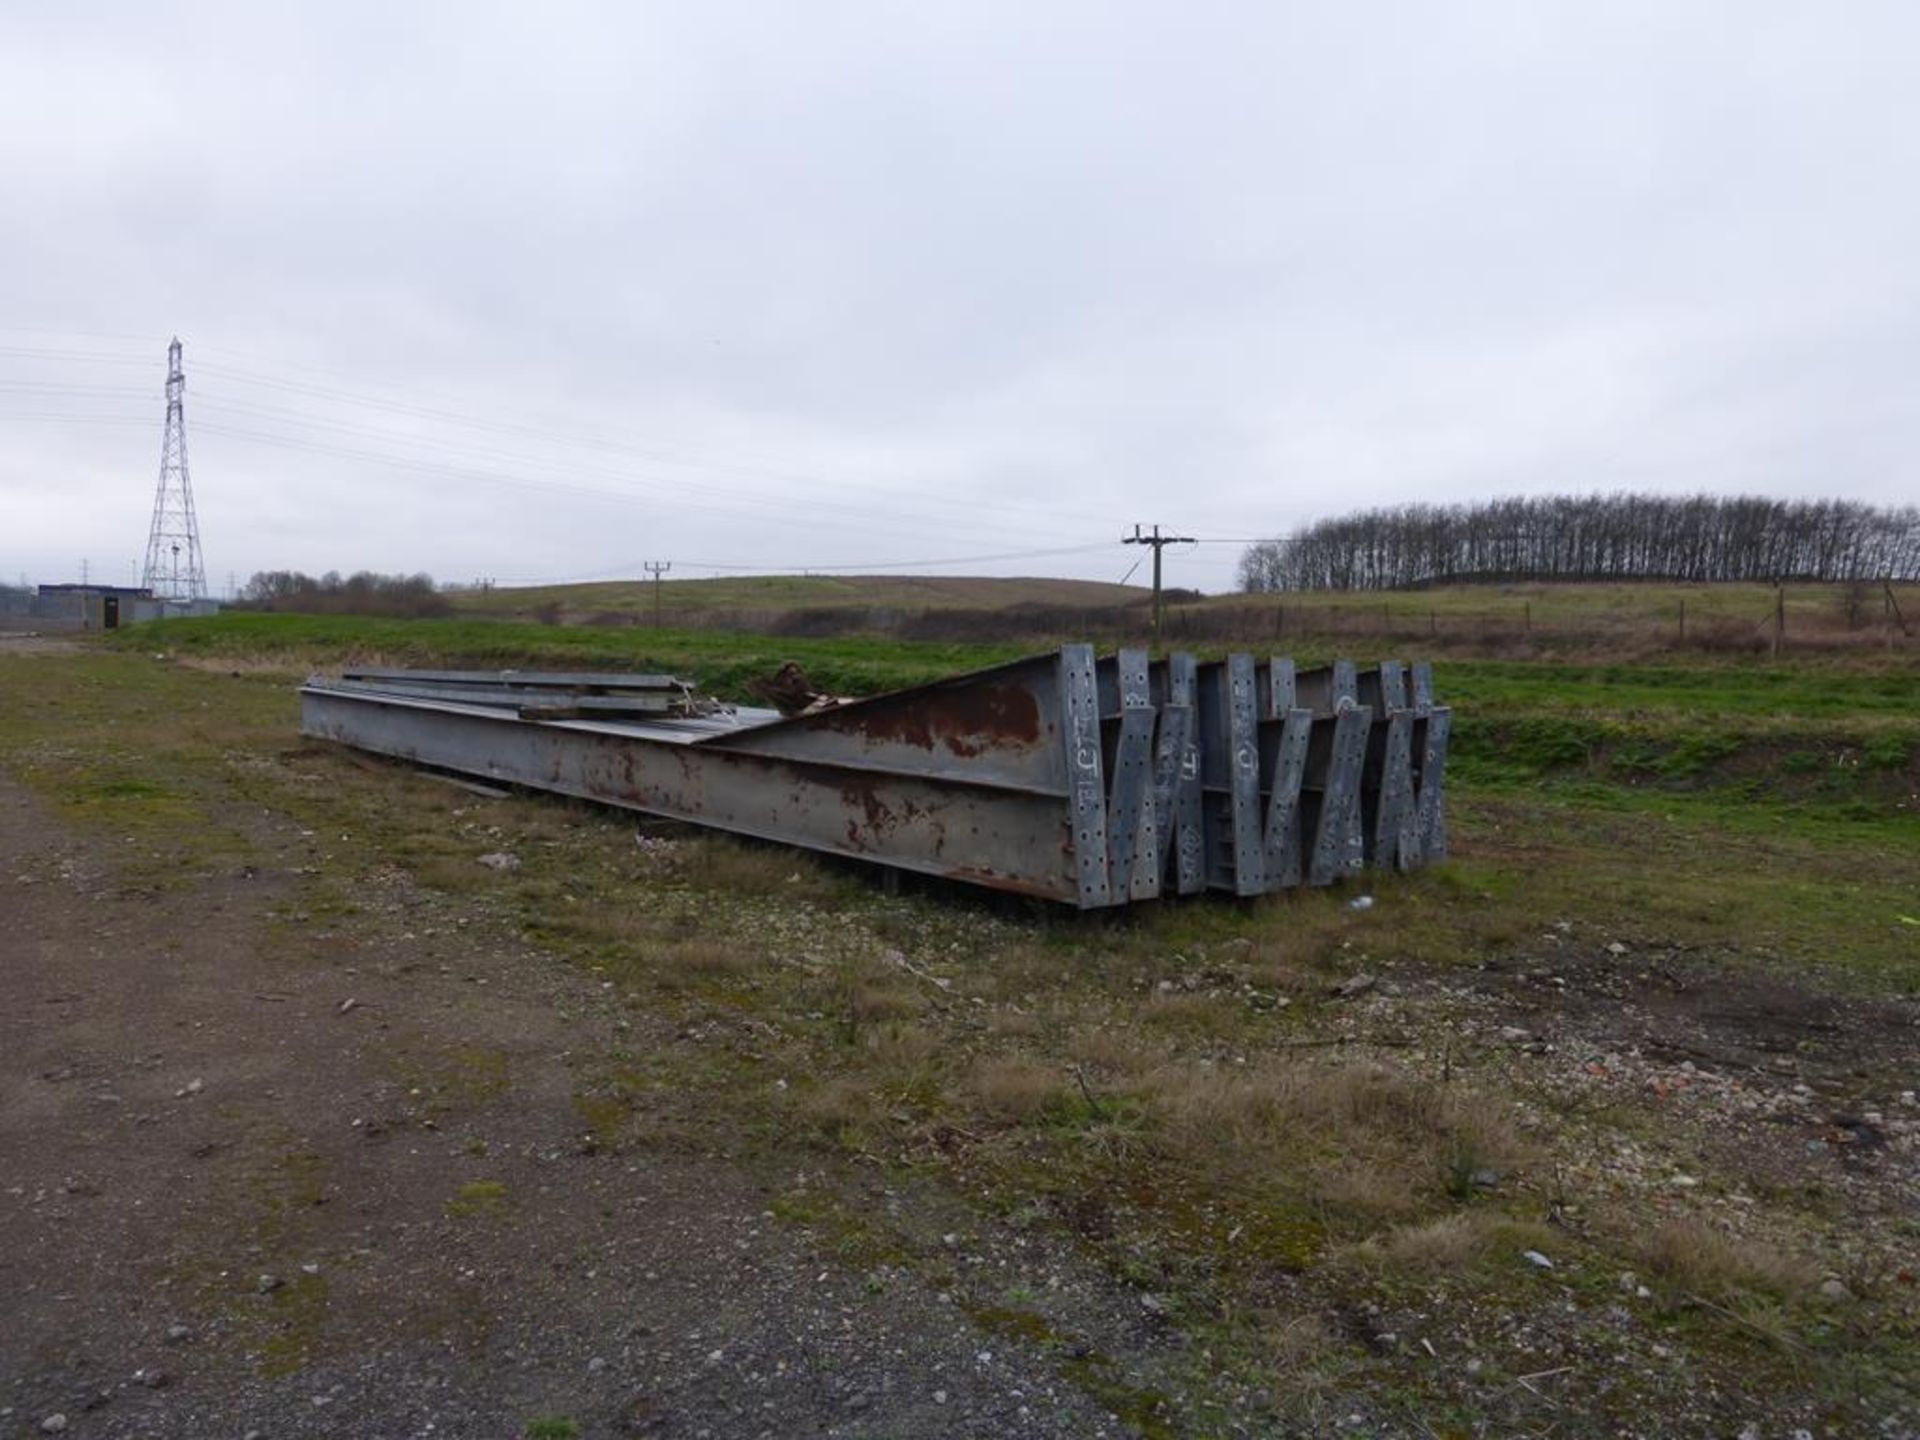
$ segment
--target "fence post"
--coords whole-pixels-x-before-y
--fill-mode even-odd
[[[1679,600],[1679,613],[1678,636],[1680,643],[1684,645],[1686,637],[1686,602],[1684,596]]]
[[[1429,621],[1429,632],[1430,636],[1437,636],[1437,611],[1430,608]]]
[[[1529,601],[1523,605],[1523,626],[1524,632],[1530,635],[1531,631],[1531,606]]]
[[[1777,586],[1775,600],[1772,655],[1778,657],[1783,647],[1784,639],[1784,586]]]
[[[1894,594],[1891,578],[1883,584],[1884,601],[1889,620],[1889,647],[1892,643],[1891,634],[1892,625],[1897,624],[1902,635],[1910,637],[1913,633],[1900,609]]]

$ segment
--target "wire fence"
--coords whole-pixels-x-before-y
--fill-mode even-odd
[[[1468,607],[1453,603],[1421,605],[1417,596],[1394,595],[1373,604],[1343,598],[1263,597],[1168,606],[1161,640],[1167,644],[1313,647],[1318,644],[1518,655],[1539,652],[1709,652],[1763,655],[1787,652],[1920,649],[1920,587],[1873,587],[1836,593],[1825,586],[1817,592],[1781,591],[1732,599],[1724,595],[1587,605],[1550,595]],[[838,605],[821,607],[678,609],[669,598],[659,619],[666,628],[730,630],[797,638],[890,636],[904,640],[984,643],[1081,638],[1116,643],[1141,643],[1151,638],[1151,605],[1096,607],[1037,605],[985,608]],[[614,626],[654,624],[651,607],[564,616],[571,622]]]

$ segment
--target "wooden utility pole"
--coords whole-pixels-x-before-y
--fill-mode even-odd
[[[1123,536],[1122,543],[1148,545],[1152,547],[1152,635],[1156,644],[1161,638],[1163,618],[1162,575],[1162,551],[1168,545],[1197,543],[1193,537],[1161,536],[1160,525],[1154,524],[1151,535],[1143,533],[1142,526],[1136,522],[1133,536]]]
[[[644,567],[653,578],[654,600],[654,622],[656,630],[662,628],[662,616],[663,612],[661,583],[663,575],[671,570],[671,562],[644,562]]]

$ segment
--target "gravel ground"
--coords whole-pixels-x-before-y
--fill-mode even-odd
[[[599,1153],[581,1138],[572,1080],[601,1046],[675,1037],[636,1035],[587,978],[539,954],[475,938],[454,903],[395,882],[349,923],[300,921],[300,876],[315,869],[318,841],[271,816],[260,821],[258,862],[186,889],[130,890],[117,876],[140,839],[84,843],[15,785],[0,785],[0,1234],[0,1434],[131,1436],[497,1436],[520,1433],[534,1419],[573,1420],[584,1435],[1119,1435],[1133,1432],[1064,1375],[1055,1344],[983,1330],[959,1300],[905,1270],[845,1258],[830,1237],[774,1214],[769,1196],[807,1178],[754,1176],[699,1153]],[[1042,1292],[1064,1329],[1123,1369],[1176,1342],[1142,1318],[1139,1302],[1030,1236],[978,1229],[955,1235],[956,1264],[976,1279]],[[871,1202],[898,1209],[919,1199],[877,1190]]]

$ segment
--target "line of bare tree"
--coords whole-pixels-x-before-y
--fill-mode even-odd
[[[413,617],[443,616],[452,613],[452,607],[427,573],[386,575],[363,571],[344,577],[334,571],[318,577],[295,571],[264,571],[255,573],[241,591],[239,602],[242,608],[301,613]]]
[[[1920,579],[1920,508],[1879,508],[1846,500],[1784,501],[1754,497],[1616,495],[1507,498],[1461,505],[1412,505],[1371,510],[1320,521],[1287,537],[1259,542],[1242,554],[1239,587],[1248,592],[1403,589],[1458,581],[1659,579],[1695,582],[1835,582]]]

